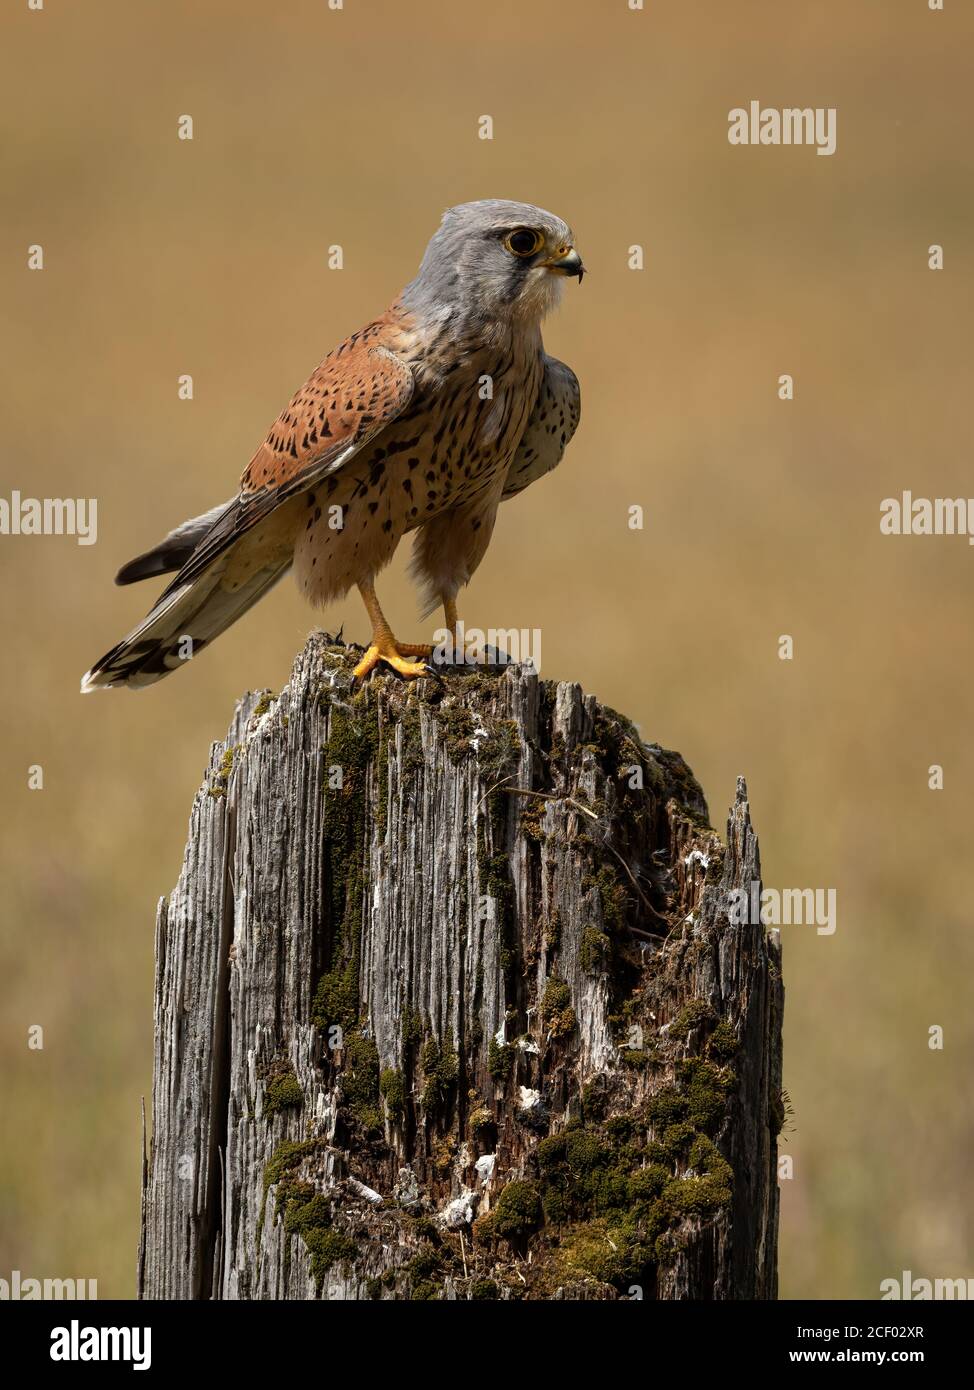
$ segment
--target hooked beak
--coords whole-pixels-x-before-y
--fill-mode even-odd
[[[574,248],[569,248],[560,254],[544,262],[545,267],[552,272],[578,278],[580,283],[585,272],[584,266],[580,257]]]

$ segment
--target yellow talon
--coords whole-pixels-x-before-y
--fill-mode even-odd
[[[396,641],[383,614],[376,597],[371,579],[360,581],[358,586],[372,624],[372,640],[362,659],[354,669],[354,678],[360,680],[367,676],[382,662],[407,679],[417,678],[430,673],[425,661],[421,662],[407,661],[406,657],[414,656],[431,657],[433,648],[429,645],[400,643]]]
[[[361,660],[354,669],[354,677],[359,680],[363,679],[368,675],[381,663],[385,663],[401,676],[409,680],[430,674],[426,663],[406,660],[407,656],[431,654],[432,647],[412,644],[400,644],[390,635],[372,643]]]

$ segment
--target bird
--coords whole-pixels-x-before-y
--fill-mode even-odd
[[[358,588],[371,624],[371,639],[353,674],[358,681],[383,667],[408,680],[430,673],[431,645],[397,641],[376,597],[375,581],[407,533],[415,533],[410,572],[420,589],[424,619],[442,604],[446,625],[463,642],[456,600],[487,552],[500,502],[513,497],[557,466],[580,421],[580,387],[573,370],[544,351],[541,324],[558,303],[566,278],[582,279],[585,269],[568,223],[541,208],[515,200],[484,199],[448,208],[426,248],[418,272],[383,313],[330,351],[280,414],[244,471],[235,497],[172,530],[158,545],[124,565],[115,579],[120,585],[175,574],[142,622],[93,666],[82,680],[82,690],[148,687],[193,658],[256,603],[291,568],[302,595],[319,608]]]

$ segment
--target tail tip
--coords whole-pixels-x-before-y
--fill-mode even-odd
[[[111,681],[104,680],[97,668],[92,668],[83,677],[80,684],[80,694],[85,695],[101,690],[113,688],[116,683]]]

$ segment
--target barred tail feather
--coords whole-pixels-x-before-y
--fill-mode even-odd
[[[125,585],[170,573],[175,573],[189,560],[196,549],[220,520],[226,517],[237,500],[233,498],[200,516],[186,521],[169,533],[159,544],[122,567],[116,577],[116,584]]]
[[[224,566],[218,563],[184,585],[176,584],[165,592],[143,621],[117,645],[95,664],[82,680],[81,693],[123,686],[139,688],[152,684],[185,664],[251,608],[290,569],[289,559],[258,570],[240,587],[230,590],[220,584]]]

